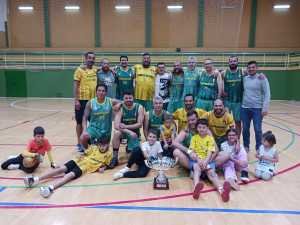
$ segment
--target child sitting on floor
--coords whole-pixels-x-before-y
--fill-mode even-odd
[[[101,174],[105,170],[110,163],[112,158],[112,151],[109,151],[109,141],[104,139],[97,142],[96,140],[96,144],[90,145],[81,157],[75,160],[71,160],[67,162],[62,166],[48,172],[40,176],[28,176],[24,178],[25,186],[30,188],[36,186],[39,182],[60,174],[65,173],[63,177],[56,182],[45,187],[40,187],[40,194],[45,198],[49,197],[53,192],[54,190],[71,181],[71,180],[79,178],[82,174],[94,172],[98,170]]]
[[[7,160],[1,164],[1,168],[4,170],[20,169],[27,173],[33,173],[35,170],[43,160],[44,156],[46,152],[50,163],[51,168],[55,168],[55,164],[52,157],[51,152],[51,146],[48,140],[44,137],[45,135],[45,131],[43,127],[38,126],[34,128],[33,133],[34,138],[28,143],[27,148],[24,152],[15,157],[11,157]]]
[[[256,166],[255,172],[255,176],[258,178],[265,180],[269,180],[273,177],[275,170],[275,164],[279,161],[278,157],[278,153],[274,147],[276,143],[276,139],[274,135],[271,131],[267,131],[267,132],[263,134],[263,138],[262,144],[259,149],[255,157],[259,160]]]

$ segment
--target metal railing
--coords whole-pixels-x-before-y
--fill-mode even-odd
[[[206,58],[210,58],[214,60],[216,68],[226,68],[229,55],[235,55],[239,57],[239,63],[243,68],[249,60],[255,60],[258,62],[260,67],[267,69],[300,69],[300,52],[219,52],[151,52],[152,63],[155,64],[158,62],[166,62],[167,67],[171,67],[175,60],[180,60],[185,67],[189,56],[196,56],[199,62],[201,62]],[[77,51],[16,51],[12,50],[10,51],[0,51],[0,68],[7,69],[42,69],[46,70],[51,69],[74,69],[84,62],[83,53],[85,52]],[[132,65],[141,63],[141,52],[96,52],[97,65],[102,58],[108,58],[113,66],[114,65],[118,64],[120,55],[127,55],[129,58],[129,63]]]

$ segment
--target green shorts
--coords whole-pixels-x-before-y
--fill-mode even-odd
[[[111,131],[106,131],[98,129],[92,126],[89,126],[87,129],[87,131],[89,135],[91,140],[99,139],[102,140],[100,139],[105,139],[110,141],[111,139]]]
[[[146,111],[148,111],[152,110],[153,106],[153,101],[151,100],[143,100],[135,99],[134,102],[138,103],[144,107]]]
[[[232,113],[233,116],[235,121],[241,121],[240,115],[241,107],[241,103],[239,102],[235,103],[237,102],[233,102],[225,101],[224,103],[225,107],[227,107],[230,113]]]
[[[227,141],[227,138],[225,134],[224,136],[218,137],[215,138],[215,141],[220,151],[221,151],[221,144],[226,141]]]
[[[214,100],[209,100],[197,99],[196,104],[196,108],[199,108],[204,110],[208,112],[212,110],[213,110],[213,104]]]
[[[140,139],[138,138],[132,138],[129,134],[125,133],[122,134],[122,139],[126,139],[127,141],[127,150],[129,151],[133,151],[135,149],[140,147]]]
[[[168,105],[167,111],[170,113],[174,113],[178,108],[182,108],[183,106],[183,100],[174,100],[170,99],[170,101]]]

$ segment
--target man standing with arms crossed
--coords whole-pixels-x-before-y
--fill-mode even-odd
[[[94,97],[95,97],[95,92],[97,77],[96,78],[97,69],[94,65],[95,61],[95,56],[94,52],[86,52],[84,55],[85,62],[84,65],[77,68],[74,74],[73,88],[73,92],[75,109],[76,128],[77,138],[77,144],[76,146],[78,151],[84,151],[80,143],[80,137],[82,133],[83,129],[82,124],[82,120],[84,112],[85,107],[88,101]]]

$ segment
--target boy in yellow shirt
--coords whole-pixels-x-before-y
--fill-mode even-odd
[[[40,195],[45,198],[49,197],[54,191],[56,189],[71,181],[71,180],[79,178],[83,174],[88,173],[92,173],[98,171],[102,174],[110,163],[112,158],[112,151],[109,151],[109,140],[104,139],[99,141],[96,145],[94,144],[89,146],[89,147],[80,158],[74,160],[70,160],[62,166],[54,169],[40,176],[28,176],[24,178],[24,182],[26,187],[30,188],[36,186],[39,182],[50,178],[61,173],[66,173],[63,177],[56,182],[48,186],[44,187],[40,187]]]
[[[189,168],[193,173],[194,188],[193,197],[194,199],[198,199],[200,195],[202,188],[203,190],[204,185],[202,181],[200,181],[200,177],[202,173],[207,175],[208,178],[213,184],[217,189],[220,194],[223,201],[225,202],[229,201],[229,195],[231,190],[230,185],[226,180],[223,185],[223,187],[215,171],[215,163],[212,159],[212,156],[215,151],[215,142],[213,137],[208,134],[208,121],[205,119],[199,119],[197,125],[197,134],[192,137],[188,153],[189,157]]]

